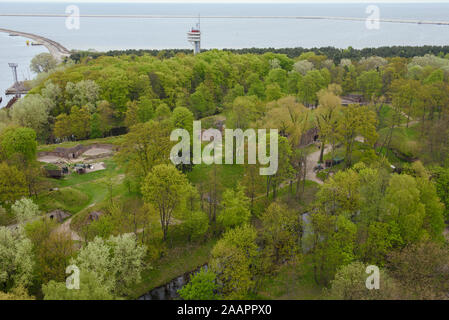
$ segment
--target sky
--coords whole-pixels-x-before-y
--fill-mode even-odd
[[[355,0],[127,0],[58,0],[22,0],[19,2],[51,2],[74,3],[88,2],[121,3],[131,2],[148,3],[168,3],[166,2],[175,3],[430,3],[449,3],[449,0],[433,0],[429,1],[421,0]],[[0,2],[18,2],[20,1],[6,0],[0,0]]]

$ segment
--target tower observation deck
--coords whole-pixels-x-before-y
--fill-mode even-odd
[[[200,53],[201,47],[201,38],[200,23],[198,22],[195,28],[191,28],[191,29],[187,34],[187,39],[194,47],[194,54],[196,54]]]

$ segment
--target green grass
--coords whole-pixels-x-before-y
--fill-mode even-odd
[[[46,152],[53,151],[54,149],[59,147],[68,148],[74,147],[78,145],[90,145],[99,143],[100,144],[105,144],[120,145],[122,142],[124,138],[123,134],[122,136],[117,136],[102,138],[86,140],[74,141],[69,141],[57,144],[53,144],[39,145],[37,149],[38,152]]]
[[[398,127],[393,129],[393,133],[390,148],[396,151],[396,156],[398,156],[404,160],[414,158],[418,156],[420,147],[419,136],[419,129],[416,125],[408,128],[404,127]],[[384,128],[379,131],[379,137],[378,142],[382,144],[385,140],[385,138],[389,132],[389,128]]]
[[[53,210],[58,209],[69,212],[73,214],[79,211],[88,205],[89,199],[88,195],[81,191],[71,187],[67,187],[54,191],[50,191],[46,193],[43,193],[38,196],[37,203],[42,211],[48,212]]]
[[[56,209],[60,209],[75,214],[82,211],[88,207],[104,201],[109,197],[111,183],[112,185],[112,196],[125,193],[127,191],[121,180],[122,169],[118,168],[112,159],[108,159],[104,161],[107,169],[94,172],[82,174],[73,173],[64,177],[63,179],[48,179],[51,185],[59,190],[44,192],[40,194],[37,201],[41,209],[47,212]]]
[[[219,180],[224,188],[232,188],[236,187],[237,183],[242,180],[244,173],[244,166],[235,164],[231,165],[223,164],[225,165],[218,165],[218,174]],[[188,180],[194,184],[199,184],[200,182],[204,182],[208,180],[212,165],[200,164],[194,166],[192,171],[187,173]]]
[[[313,300],[322,298],[322,287],[317,285],[314,281],[312,274],[307,266],[300,262],[296,261],[292,261],[287,263],[280,267],[278,271],[273,275],[268,275],[262,280],[255,298],[264,300],[266,299],[273,300],[277,299],[286,300]]]

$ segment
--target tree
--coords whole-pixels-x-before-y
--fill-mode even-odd
[[[0,203],[14,202],[27,194],[27,187],[26,180],[24,174],[20,171],[14,166],[9,166],[5,161],[0,164]]]
[[[0,227],[0,291],[8,292],[12,288],[16,288],[20,286],[25,287],[31,284],[34,261],[33,263],[32,245],[31,241],[26,237],[22,229],[12,230],[6,227]]]
[[[379,72],[375,70],[370,70],[372,71],[367,71],[363,72],[357,79],[357,85],[358,89],[362,91],[364,95],[365,99],[369,99],[369,100],[373,99],[377,96],[379,96],[382,88],[382,80]]]
[[[254,277],[257,270],[256,266],[258,254],[257,246],[255,242],[257,235],[256,231],[252,226],[244,225],[227,231],[214,247],[212,251],[211,270],[217,274],[217,279],[220,286],[223,297],[227,299],[243,299],[255,287],[255,281]]]
[[[385,218],[389,224],[398,228],[400,237],[400,244],[404,245],[414,243],[423,238],[425,233],[423,227],[425,216],[425,207],[420,201],[420,192],[414,178],[407,175],[399,175],[395,174],[391,178],[386,192],[387,210],[388,213]]]
[[[352,156],[355,139],[360,134],[364,139],[365,143],[372,146],[377,139],[376,125],[377,121],[376,116],[374,112],[366,107],[363,107],[351,104],[343,109],[342,117],[337,128],[337,134],[345,146],[345,164],[348,169],[352,164]]]
[[[66,94],[68,98],[65,103],[67,107],[80,106],[87,106],[87,110],[90,112],[94,112],[96,108],[96,103],[100,96],[100,88],[98,84],[91,80],[83,80],[76,83],[68,82],[65,89]]]
[[[359,191],[360,183],[358,174],[354,170],[348,169],[350,170],[341,171],[337,172],[334,176],[327,179],[318,192],[316,196],[317,201],[317,205],[316,205],[320,212],[330,215],[338,215],[343,213],[347,213],[351,215],[355,214],[359,207],[360,203],[360,195]]]
[[[32,200],[27,198],[23,198],[19,200],[18,200],[11,206],[11,210],[19,224],[29,221],[37,217],[40,213],[38,205],[34,204]]]
[[[91,129],[91,115],[87,105],[80,108],[74,105],[71,110],[70,116],[70,123],[71,133],[79,140],[86,139],[89,137]]]
[[[99,114],[98,113],[94,113],[92,116],[91,120],[90,137],[91,139],[100,138],[103,136],[103,133],[101,129],[101,119]]]
[[[211,92],[204,83],[201,83],[196,89],[194,93],[190,96],[191,110],[195,115],[196,119],[208,116],[214,114],[216,109],[213,96]]]
[[[71,121],[69,116],[66,113],[62,113],[57,116],[55,120],[54,131],[54,135],[59,138],[64,138],[68,137],[72,135],[71,125]]]
[[[88,272],[92,272],[98,280],[109,292],[118,295],[125,294],[132,284],[137,283],[140,279],[140,275],[143,268],[143,261],[146,251],[146,247],[138,244],[135,235],[129,233],[117,236],[112,236],[106,241],[101,238],[97,237],[81,249],[77,257],[71,260],[71,264],[75,265],[80,269],[80,273]]]
[[[318,213],[311,214],[311,232],[306,240],[311,250],[311,263],[313,268],[314,278],[316,283],[326,285],[333,279],[335,274],[340,267],[348,264],[354,260],[354,254],[356,231],[356,225],[342,215],[334,216]]]
[[[192,135],[193,129],[194,114],[188,109],[184,107],[176,107],[173,111],[171,116],[173,124],[173,128],[177,128],[175,129],[181,128],[187,130]]]
[[[293,211],[283,204],[275,202],[273,202],[264,212],[261,217],[262,227],[262,237],[264,241],[264,253],[268,256],[269,264],[279,264],[293,256],[297,251],[298,247],[301,216]]]
[[[330,85],[327,89],[322,89],[317,93],[319,101],[319,104],[315,118],[315,122],[319,131],[321,141],[320,163],[323,163],[325,145],[328,141],[332,146],[332,159],[334,153],[337,137],[337,130],[339,113],[339,109],[341,106],[341,100],[338,96],[341,92],[341,87],[334,86]]]
[[[99,102],[98,101],[97,112],[100,117],[100,130],[104,136],[106,134],[110,131],[114,124],[114,113],[109,102],[104,100]]]
[[[27,300],[35,300],[35,297],[29,295],[26,289],[20,286],[16,288],[13,288],[9,293],[5,293],[1,291],[0,292],[0,301],[9,300],[22,300],[20,301]]]
[[[105,286],[105,284],[100,281],[95,273],[86,270],[86,271],[80,273],[80,286],[78,290],[72,289],[73,290],[67,289],[65,282],[57,282],[53,280],[42,286],[42,290],[44,295],[44,300],[113,300],[114,296],[109,292],[109,288]]]
[[[318,103],[318,99],[317,95],[318,91],[328,86],[329,82],[323,75],[323,73],[319,70],[310,70],[301,80],[299,84],[300,100],[307,106],[316,106]]]
[[[181,206],[187,194],[189,183],[186,177],[181,173],[172,165],[166,165],[162,164],[154,167],[144,180],[142,187],[142,192],[145,202],[149,203],[159,210],[160,221],[162,229],[164,242],[167,238],[168,229],[173,215]]]
[[[209,219],[206,213],[202,211],[195,211],[185,210],[188,211],[184,215],[184,221],[182,225],[183,229],[184,229],[188,236],[189,241],[200,238],[205,235],[209,227]]]
[[[396,250],[390,253],[388,257],[388,269],[390,273],[399,283],[401,291],[405,298],[410,299],[444,299],[448,290],[449,278],[448,265],[449,265],[447,248],[442,245],[432,242],[425,241],[411,245],[401,250]]]
[[[251,213],[249,209],[250,205],[250,200],[246,196],[244,192],[244,188],[239,184],[234,192],[231,188],[224,191],[221,204],[222,208],[222,212],[219,214],[217,219],[220,224],[226,229],[232,228],[243,224],[249,222],[250,217]]]
[[[30,162],[36,159],[36,153],[37,147],[36,138],[36,134],[34,130],[29,128],[18,127],[16,128],[12,127],[6,129],[1,133],[0,138],[0,158],[2,153],[5,159],[11,159],[13,156],[18,155],[23,158],[24,162]]]
[[[16,102],[10,113],[12,121],[20,126],[33,129],[41,142],[45,141],[50,132],[48,122],[49,112],[53,102],[37,94],[28,94],[28,95]]]
[[[188,284],[181,288],[178,292],[182,299],[187,300],[214,300],[218,298],[216,292],[218,288],[216,281],[216,274],[211,271],[202,268],[199,272],[193,275]]]
[[[56,67],[57,63],[56,59],[49,53],[41,53],[37,55],[31,60],[30,68],[34,73],[48,72]]]
[[[387,300],[396,299],[399,297],[399,293],[396,282],[387,274],[385,270],[380,269],[379,280],[379,289],[373,289],[369,290],[366,286],[366,281],[369,275],[366,273],[367,265],[357,261],[355,261],[339,269],[336,274],[334,280],[331,281],[331,288],[329,292],[330,296],[334,299],[347,300]]]
[[[436,188],[433,182],[429,180],[430,179],[426,171],[423,177],[416,177],[417,187],[420,192],[420,196],[419,201],[424,205],[425,211],[425,215],[423,225],[424,229],[428,232],[431,238],[436,241],[444,241],[443,236],[443,232],[445,228],[444,215],[444,204],[440,202],[437,193]]]
[[[159,122],[151,121],[135,125],[125,137],[117,156],[119,162],[125,166],[127,174],[137,183],[139,191],[141,182],[148,174],[154,166],[159,164],[168,163],[169,159],[171,143],[169,137],[170,127],[166,126]]]

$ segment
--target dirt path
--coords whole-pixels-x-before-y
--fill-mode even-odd
[[[70,218],[67,220],[62,224],[56,228],[55,232],[62,233],[66,233],[71,235],[72,240],[77,241],[81,241],[82,239],[77,233],[70,228],[70,226],[72,218]]]
[[[314,168],[318,163],[319,159],[321,150],[318,150],[308,155],[307,160],[306,176],[306,180],[308,180],[313,181],[319,184],[323,184],[323,181],[318,178],[316,172],[315,173]],[[326,145],[324,151],[324,155],[325,155],[331,151],[331,147],[330,145]]]

